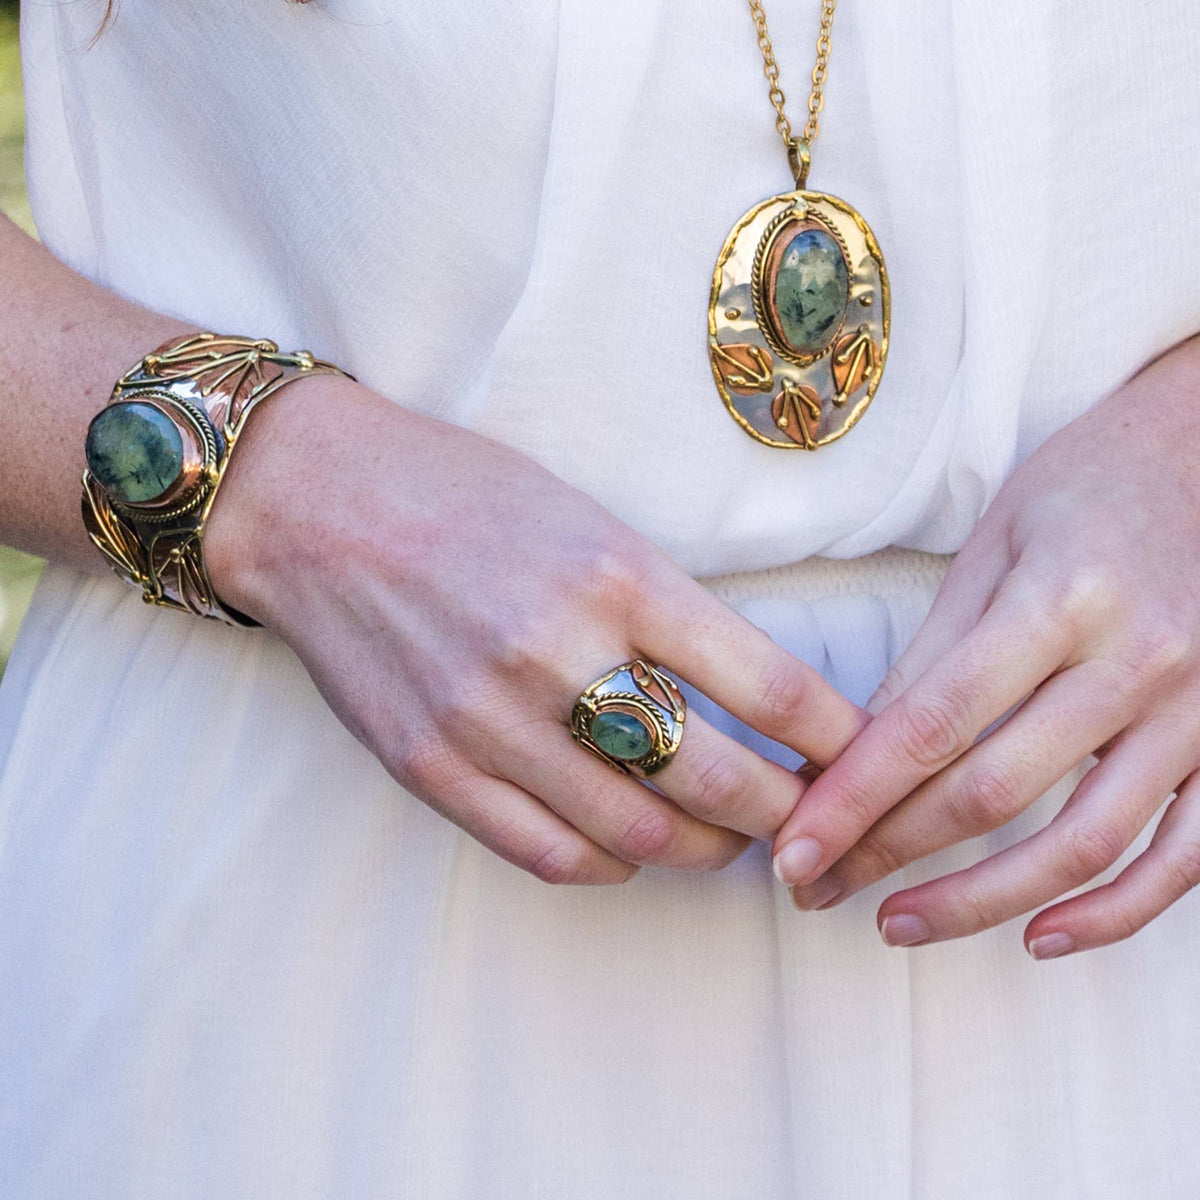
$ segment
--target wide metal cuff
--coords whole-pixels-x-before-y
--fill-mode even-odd
[[[203,530],[233,452],[251,411],[262,401],[292,381],[312,374],[350,374],[301,350],[283,354],[273,341],[203,332],[174,338],[144,357],[117,381],[106,405],[90,424],[87,445],[88,468],[83,473],[82,515],[89,536],[119,576],[142,590],[144,601],[241,626],[257,626],[253,619],[220,601],[212,586],[203,557]]]

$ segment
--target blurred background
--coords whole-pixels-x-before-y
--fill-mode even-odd
[[[34,229],[24,186],[23,155],[24,118],[17,32],[17,0],[0,0],[0,209],[33,235]],[[7,661],[17,629],[42,566],[40,561],[0,545],[0,674]]]

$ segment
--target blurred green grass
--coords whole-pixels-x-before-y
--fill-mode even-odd
[[[15,5],[0,5],[0,208],[31,234],[34,230],[25,189],[23,163],[24,118],[19,51],[17,40],[17,17]]]
[[[17,5],[7,1],[0,4],[0,208],[31,234],[34,228],[26,194],[23,165],[24,119],[19,52],[17,38]],[[0,545],[0,674],[7,661],[18,627],[43,564],[39,560]]]

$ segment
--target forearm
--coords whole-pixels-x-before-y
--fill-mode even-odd
[[[88,422],[104,403],[115,380],[140,357],[169,338],[196,327],[129,302],[74,272],[0,215],[0,428],[0,542],[92,571],[106,570],[104,560],[88,540],[80,516],[80,479],[84,466],[83,447]]]

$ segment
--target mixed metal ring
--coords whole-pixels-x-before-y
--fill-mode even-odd
[[[595,681],[582,692],[573,709],[571,719],[572,734],[581,744],[614,767],[628,774],[647,776],[665,768],[680,746],[686,714],[686,702],[677,684],[661,670],[640,658],[619,666]]]

